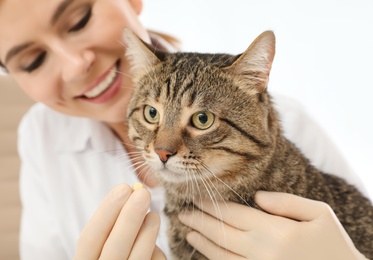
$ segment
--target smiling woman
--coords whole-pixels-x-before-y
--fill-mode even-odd
[[[124,50],[122,42],[122,28],[131,25],[136,32],[149,42],[149,37],[145,30],[137,23],[133,22],[137,16],[136,8],[132,8],[129,1],[49,1],[45,4],[44,1],[27,0],[22,2],[23,8],[17,8],[20,2],[13,1],[2,5],[0,12],[0,20],[12,24],[24,33],[19,34],[11,27],[0,27],[0,36],[9,40],[1,43],[0,56],[6,68],[26,93],[35,100],[43,103],[53,109],[69,115],[84,116],[112,122],[118,122],[123,121],[125,108],[132,88],[122,86],[130,86],[131,77],[123,77],[127,68],[127,61],[123,58]],[[25,17],[22,19],[15,19],[15,17]],[[95,33],[99,30],[100,34]]]

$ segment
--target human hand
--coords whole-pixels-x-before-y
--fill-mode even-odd
[[[160,219],[158,214],[154,212],[147,213],[150,203],[150,193],[144,188],[139,188],[134,191],[130,186],[122,184],[116,187],[108,194],[96,211],[83,230],[78,241],[74,258],[75,260],[104,259],[153,259],[160,260],[166,259],[163,253],[155,244],[159,229],[160,223]]]
[[[187,240],[192,246],[209,259],[261,259],[298,260],[315,259],[324,260],[337,259],[341,260],[366,259],[356,248],[334,213],[326,203],[303,198],[292,194],[258,191],[255,196],[255,201],[265,212],[239,204],[231,202],[221,202],[215,203],[204,201],[195,205],[204,211],[196,210],[192,213],[184,213],[179,215],[180,221],[195,230],[187,235]]]

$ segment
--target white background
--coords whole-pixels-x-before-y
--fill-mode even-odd
[[[204,52],[222,52],[237,54],[242,53],[260,33],[266,30],[274,30],[277,40],[276,55],[271,74],[269,90],[295,98],[303,104],[308,112],[325,130],[340,149],[356,173],[360,176],[373,199],[373,64],[373,0],[314,0],[310,1],[272,0],[262,0],[258,1],[244,0],[144,0],[144,9],[140,18],[146,27],[171,34],[182,41],[182,50]]]

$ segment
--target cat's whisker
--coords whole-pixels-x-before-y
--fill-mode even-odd
[[[197,197],[193,195],[196,194],[200,195],[199,196],[199,201],[202,202],[202,195],[199,183],[197,179],[197,177],[194,171],[192,169],[191,173],[191,177],[193,190],[191,191],[194,192],[190,195],[192,199],[192,213],[196,212],[194,211],[197,210],[201,210],[197,208],[196,208],[195,199],[197,199]],[[190,257],[187,259],[192,259],[192,257],[195,253],[197,251],[194,247],[193,249],[190,253]],[[198,192],[197,194],[195,190],[199,191]]]
[[[225,202],[225,200],[223,196],[221,195],[219,191],[214,184],[210,178],[202,171],[197,167],[198,170],[201,176],[201,177],[206,183],[209,187],[213,187],[209,190],[211,190],[211,193],[215,195],[216,193],[221,199],[221,201]],[[216,213],[220,213],[219,216],[222,216],[220,210],[220,209],[217,205],[216,209],[215,207]],[[214,196],[216,202],[218,202],[217,198]],[[215,192],[213,190],[214,188]],[[217,209],[219,210],[216,210]]]
[[[129,156],[131,160],[135,160],[143,158],[142,153],[131,153],[133,154],[129,154]]]
[[[143,179],[144,177],[144,182],[146,182],[146,180],[149,174],[151,174],[151,170],[149,166],[148,165],[144,165],[146,166],[142,168],[138,174],[138,176],[144,175],[142,176],[144,176]]]
[[[141,151],[137,151],[139,152],[128,152],[127,154],[131,156],[133,155],[137,155],[135,156],[140,155],[142,156],[143,152]]]
[[[184,198],[184,202],[186,205],[190,204],[191,201],[193,201],[193,197],[191,193],[190,195],[189,192],[190,190],[194,190],[194,184],[192,176],[194,176],[187,170],[189,169],[186,169],[185,180],[185,192],[187,196]]]
[[[225,203],[226,205],[226,202],[224,196],[222,196],[222,195],[216,187],[212,180],[207,176],[206,175],[206,179],[209,183],[210,181],[211,186],[215,189],[217,196],[218,194],[221,199],[221,201]],[[220,211],[220,207],[219,210],[220,216],[222,216]]]
[[[194,206],[194,197],[190,194],[194,194],[191,192],[194,192],[194,182],[192,177],[193,177],[187,169],[187,173],[185,175],[187,187],[186,188],[186,192],[187,196],[185,198],[184,203],[188,204],[189,206],[192,201],[192,211],[193,213],[195,209]]]
[[[142,177],[144,183],[148,182],[146,181],[148,177],[149,174],[151,174],[151,170],[149,165],[148,164],[144,162],[142,165],[140,165],[133,170],[138,171],[138,177]],[[137,170],[140,169],[140,171]]]
[[[194,197],[191,195],[194,194],[194,184],[192,176],[193,178],[193,173],[188,170],[190,169],[186,169],[186,173],[187,173],[185,178],[186,180],[187,188],[186,192],[187,196],[186,198],[188,203],[189,202],[192,201],[193,205],[193,211],[194,209]]]
[[[125,44],[126,43],[122,41],[117,39],[117,42],[123,46],[123,47],[127,48],[129,47]]]
[[[135,88],[131,86],[125,85],[121,85],[120,88],[123,89],[135,90],[137,88]]]
[[[130,158],[142,158],[143,154],[142,152],[132,152],[128,154]]]
[[[141,161],[145,161],[142,154],[140,153],[138,154],[132,154],[126,157],[133,163],[134,162]]]
[[[197,176],[194,171],[192,178],[193,176],[194,186],[196,187],[195,191],[196,190],[194,194],[196,195],[192,195],[193,201],[193,205],[194,209],[196,207],[194,202],[198,199],[201,204],[203,201],[203,195],[201,189],[200,184],[198,180]],[[197,194],[199,195],[197,198]]]
[[[201,161],[197,159],[197,161],[199,161],[202,167],[207,171],[217,180],[222,183],[227,187],[239,197],[240,197],[243,202],[248,206],[251,207],[242,196],[241,196],[232,188],[226,183],[222,180],[214,173],[212,172],[206,164]],[[229,211],[229,208],[223,196],[217,190],[217,193],[221,196],[222,200],[225,204]],[[232,213],[231,215],[233,215]]]
[[[122,149],[111,149],[113,150],[98,151],[93,153],[93,155],[103,155],[108,153],[112,154],[117,153],[125,154],[125,151]]]
[[[132,79],[134,79],[134,77],[130,74],[126,73],[116,69],[112,69],[111,71],[113,71],[117,73],[128,77]]]
[[[210,170],[209,169],[205,164],[201,162],[201,164],[214,178],[223,184],[238,196],[247,206],[252,207],[245,199],[241,196],[225,182]],[[279,232],[279,236],[280,235],[284,237],[284,239],[288,239],[283,235],[278,228],[265,219],[261,218],[260,219],[260,220],[265,222],[267,225],[272,227],[277,232]],[[258,214],[258,212],[256,211],[254,211],[254,214]]]
[[[102,152],[97,152],[92,155],[99,155],[106,154],[108,153],[112,155],[115,160],[117,160],[126,159],[127,157],[127,156],[126,152],[122,149],[115,149],[111,150],[107,150]]]
[[[222,196],[215,186],[214,184],[208,176],[203,173],[205,172],[201,171],[197,166],[197,172],[198,170],[200,177],[201,175],[201,180],[209,194],[211,194],[210,198],[211,198],[216,214],[220,217],[218,218],[222,219],[222,213],[218,203],[218,198],[217,200],[216,195],[220,196],[223,202],[225,202],[224,198]],[[225,227],[223,220],[219,223],[221,224],[221,228],[219,230],[219,237],[220,243],[218,244],[225,245],[227,244],[227,239]],[[214,188],[216,191],[215,193],[213,190]],[[203,209],[204,208],[200,209],[203,210]]]
[[[192,182],[197,188],[200,200],[201,203],[202,201],[202,194],[200,190],[199,184],[198,183],[197,178],[193,171],[192,170],[191,175]],[[196,197],[192,195],[191,194],[193,205],[193,212],[195,208],[195,201]],[[193,187],[192,194],[196,194],[194,190],[194,185]]]
[[[215,178],[220,182],[223,184],[229,189],[236,195],[241,199],[244,204],[250,207],[252,207],[245,199],[232,188],[226,183],[222,180],[215,174],[211,171],[207,165],[206,165],[201,161],[199,161],[204,168],[205,169]]]
[[[211,201],[212,201],[213,204],[216,212],[218,212],[218,206],[217,201],[215,195],[213,191],[209,185],[209,183],[207,183],[206,179],[209,179],[207,178],[205,179],[203,175],[203,172],[197,167],[196,166],[197,171],[200,176],[200,179],[202,183],[205,187],[206,191],[207,191]]]
[[[145,164],[147,163],[143,161],[136,161],[138,162],[133,162],[132,165],[133,166],[135,167],[140,166],[140,167]]]
[[[132,163],[129,165],[125,165],[127,166],[123,168],[123,172],[130,171],[136,171],[137,168],[134,169],[134,165]],[[138,167],[139,168],[142,166]]]
[[[148,168],[143,166],[148,166],[146,162],[139,162],[138,164],[134,165],[133,163],[133,166],[135,166],[134,169],[134,171],[136,171],[140,169],[141,167],[142,169],[138,173],[140,176],[140,172],[146,168]],[[142,168],[143,167],[145,168]]]

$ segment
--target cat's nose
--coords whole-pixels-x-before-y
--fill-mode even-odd
[[[164,163],[166,163],[168,161],[169,157],[175,154],[176,154],[176,152],[165,149],[155,149],[155,151],[159,156],[160,160]]]

